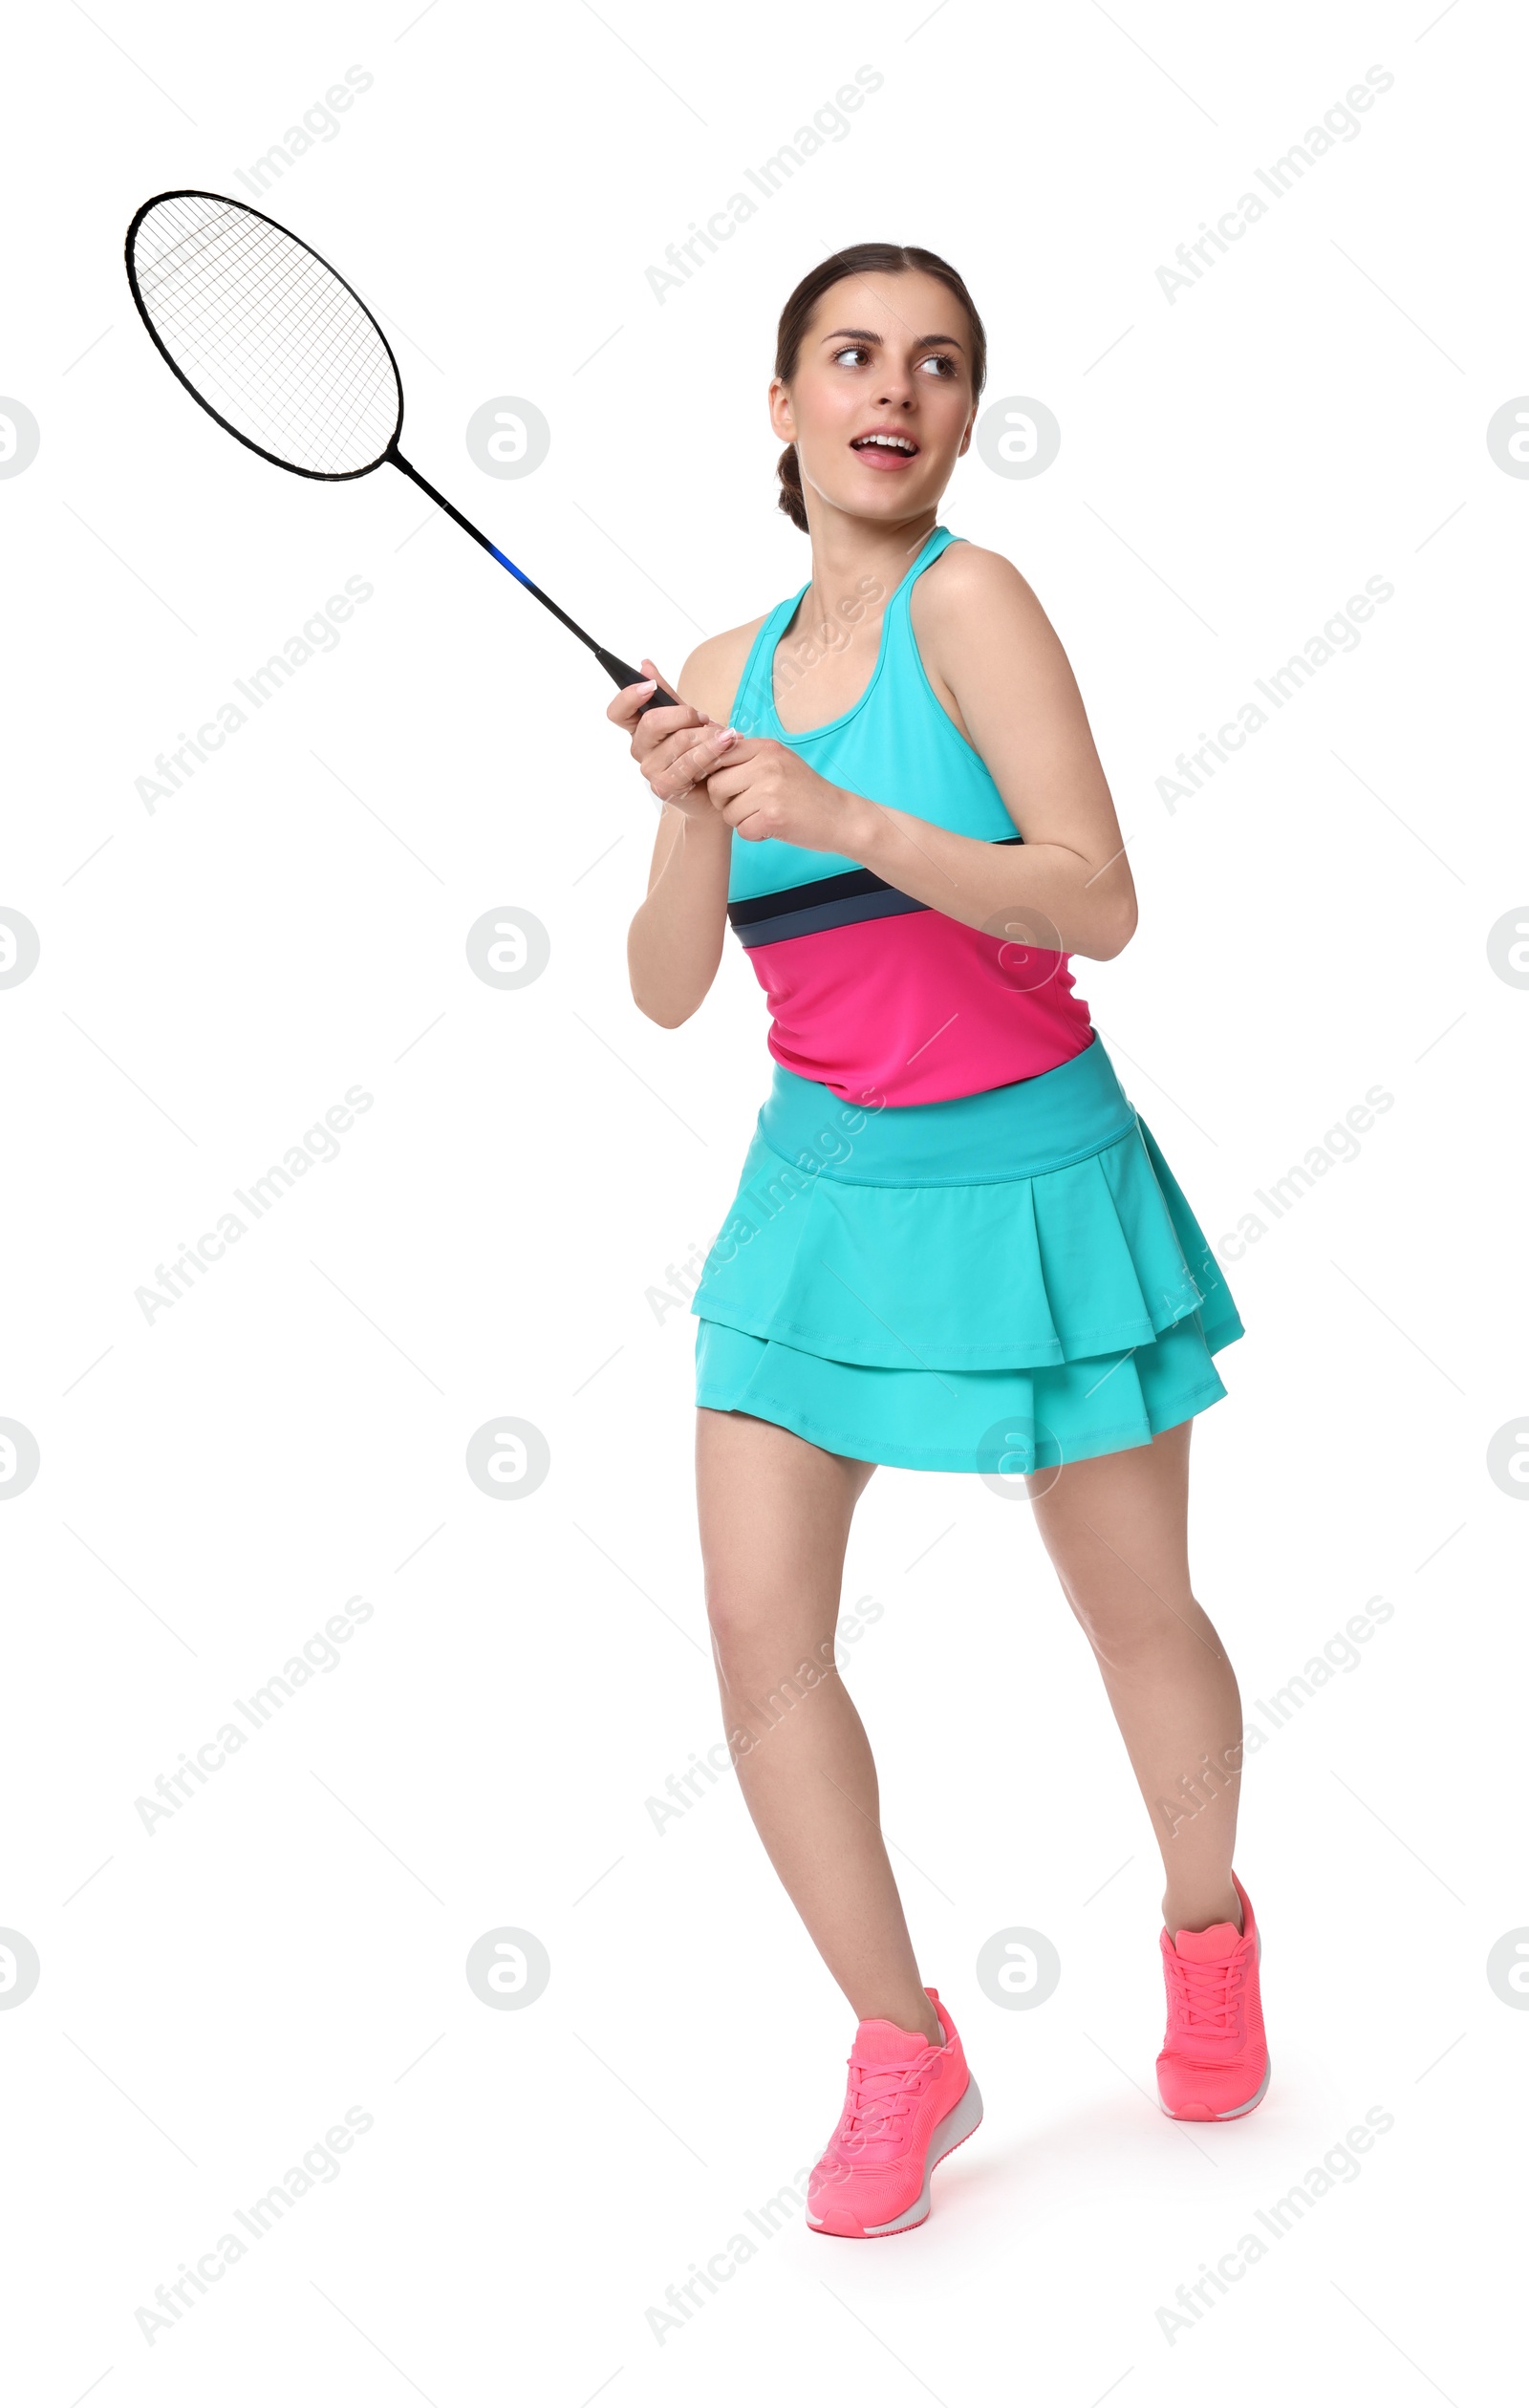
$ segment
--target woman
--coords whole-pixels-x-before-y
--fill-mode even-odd
[[[1162,1954],[1169,2006],[1158,2095],[1170,2116],[1220,2120],[1255,2107],[1267,2084],[1252,1906],[1231,1868],[1242,1730],[1238,1685],[1187,1569],[1187,1487],[1192,1416],[1227,1393],[1211,1358],[1243,1328],[1204,1236],[1074,993],[1068,957],[1115,957],[1135,932],[1136,899],[1114,809],[1069,664],[1038,599],[1014,567],[938,525],[939,497],[971,439],[985,371],[985,333],[960,276],[923,249],[864,244],[821,263],[786,304],[768,405],[784,452],[779,505],[811,541],[810,581],[764,618],[701,643],[683,667],[678,706],[642,711],[658,679],[655,663],[610,706],[661,810],[647,896],[629,934],[631,990],[648,1018],[673,1028],[701,1004],[731,923],[768,996],[774,1072],[731,1210],[697,1289],[698,1497],[710,1621],[729,1748],[755,1827],[818,1949],[859,2018],[842,2118],[812,2178],[807,2218],[816,2230],[861,2238],[909,2229],[928,2216],[932,2167],[975,2128],[982,2110],[950,2010],[921,1980],[878,1823],[876,1775],[863,1727],[833,1666],[841,1575],[851,1514],[877,1463],[1023,1478],[1046,1550],[1093,1649],[1165,1860]]]

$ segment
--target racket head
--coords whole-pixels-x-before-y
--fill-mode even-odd
[[[273,219],[226,196],[188,188],[158,193],[138,209],[127,230],[124,260],[133,301],[155,346],[180,382],[217,423],[258,456],[291,473],[330,483],[368,474],[396,452],[403,410],[401,379],[391,346],[369,308],[330,264]]]

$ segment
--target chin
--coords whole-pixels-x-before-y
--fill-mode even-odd
[[[894,522],[911,517],[920,510],[937,504],[941,489],[934,489],[926,479],[910,480],[877,475],[874,489],[867,494],[859,479],[853,491],[835,492],[821,486],[825,499],[846,515],[874,523]]]

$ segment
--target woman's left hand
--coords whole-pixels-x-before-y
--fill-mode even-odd
[[[737,737],[706,778],[707,791],[722,818],[746,842],[774,838],[808,849],[843,853],[853,859],[858,835],[864,831],[869,804],[823,778],[787,746],[775,740]]]

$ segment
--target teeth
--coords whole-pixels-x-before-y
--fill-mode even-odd
[[[875,444],[879,446],[893,448],[911,455],[915,447],[908,440],[887,435],[873,434],[862,439],[856,439],[856,448],[866,444]]]

